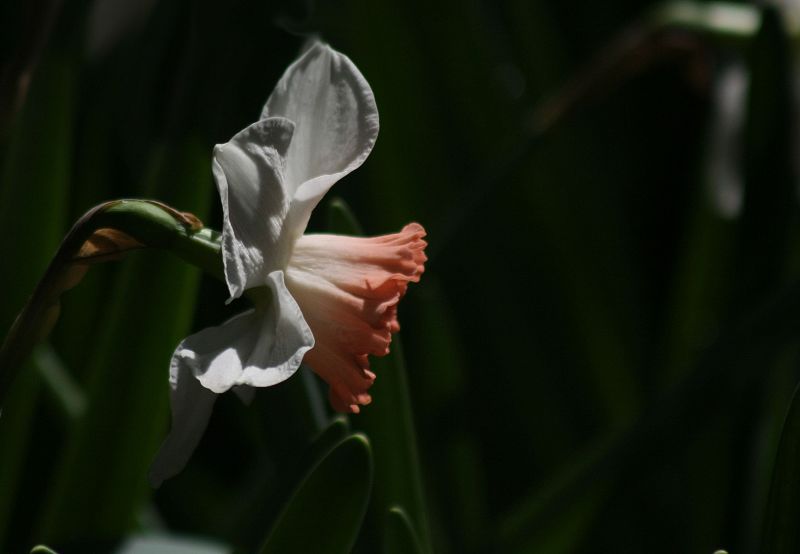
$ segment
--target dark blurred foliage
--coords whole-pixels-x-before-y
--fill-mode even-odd
[[[50,1],[5,3],[0,9],[2,183],[0,190],[2,329],[8,328],[71,222],[92,206],[115,197],[152,197],[198,214],[209,227],[220,228],[221,215],[210,171],[211,149],[254,121],[273,86],[308,37],[318,36],[354,60],[374,90],[381,116],[380,140],[364,166],[335,187],[370,234],[390,232],[415,219],[428,228],[431,258],[421,284],[412,288],[401,309],[408,388],[417,435],[427,523],[435,552],[669,552],[756,551],[761,543],[780,430],[797,380],[798,222],[793,44],[779,12],[767,9],[749,34],[658,25],[651,3],[508,1],[375,2],[348,0],[326,2]],[[162,529],[219,540],[246,551],[262,540],[294,486],[311,438],[320,431],[300,376],[260,393],[249,408],[230,395],[220,397],[204,440],[186,470],[153,493],[145,484],[146,469],[167,429],[167,366],[172,347],[187,333],[218,323],[242,306],[225,306],[225,286],[159,253],[139,252],[116,264],[100,266],[63,299],[62,317],[46,345],[85,395],[86,407],[70,416],[52,379],[18,378],[0,427],[0,543],[13,553],[47,541],[61,552],[104,551],[135,529]],[[709,172],[719,75],[732,59],[747,69],[739,152],[730,169],[745,183],[741,210],[731,216],[717,210]],[[370,508],[356,550],[377,552],[382,541],[380,515]],[[350,426],[368,432],[391,414]],[[327,229],[323,206],[312,220],[311,229]],[[40,350],[25,374],[46,363]]]

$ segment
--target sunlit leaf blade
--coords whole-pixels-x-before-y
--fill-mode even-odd
[[[59,407],[64,416],[70,421],[79,419],[85,413],[86,405],[85,393],[80,385],[76,383],[73,377],[69,372],[56,352],[49,343],[45,343],[35,349],[32,358],[37,370],[43,381],[47,393],[53,397],[55,405]]]
[[[260,553],[265,554],[284,554],[317,552],[348,554],[355,541],[365,513],[372,483],[373,469],[370,445],[365,435],[355,434],[341,441],[315,466],[299,485],[275,523]]]
[[[101,329],[88,363],[89,383],[87,411],[82,423],[71,436],[54,481],[42,524],[41,537],[57,544],[81,539],[119,537],[130,529],[149,490],[146,480],[147,469],[167,429],[168,361],[178,341],[190,331],[199,274],[197,270],[165,254],[148,250],[131,256],[126,260],[102,316],[107,323]],[[146,187],[145,194],[202,217],[208,208],[212,190],[210,182],[210,152],[198,142],[189,140],[165,149],[151,174],[153,181]]]
[[[42,545],[37,545],[31,550],[30,554],[58,554],[58,553],[46,546]]]
[[[300,482],[343,440],[350,434],[350,427],[346,417],[341,415],[334,418],[314,439],[303,454],[301,462],[294,461],[291,472],[277,482],[273,480],[259,481],[257,489],[248,493],[230,514],[232,531],[229,536],[236,538],[237,544],[247,546],[246,550],[251,551],[264,542],[264,522],[274,519],[283,509],[286,498],[290,496],[296,483]]]
[[[385,529],[383,541],[383,550],[384,554],[422,554],[424,553],[410,519],[401,506],[393,506],[388,511],[386,516]]]
[[[139,535],[128,538],[115,552],[115,554],[230,554],[233,550],[214,541],[164,534],[152,534],[150,535]]]
[[[316,465],[338,444],[347,436],[350,430],[350,424],[345,416],[339,415],[333,419],[330,423],[319,435],[311,445],[305,459],[310,461],[307,470]]]
[[[44,61],[33,78],[28,99],[14,126],[3,168],[0,186],[0,254],[3,268],[0,272],[0,288],[3,292],[3,300],[0,304],[0,334],[5,335],[18,311],[24,304],[57,247],[64,230],[70,171],[70,154],[73,123],[74,75],[71,61],[61,56],[54,56]],[[32,363],[23,369],[26,376],[17,383],[3,408],[3,416],[0,420],[0,510],[0,550],[4,550],[4,537],[14,523],[12,515],[19,517],[22,513],[15,509],[17,489],[20,484],[19,470],[24,459],[34,418],[35,401],[39,392],[39,378]]]
[[[338,197],[334,197],[330,201],[327,214],[327,225],[330,232],[352,235],[363,235],[364,233],[362,228],[351,209],[344,200]]]
[[[764,531],[761,552],[765,554],[792,554],[800,551],[800,491],[800,418],[800,386],[795,391],[785,419],[772,475],[772,484],[770,489],[764,524]]]
[[[351,420],[354,427],[363,431],[369,436],[373,446],[376,480],[370,507],[370,519],[375,522],[382,522],[387,509],[396,504],[404,506],[412,520],[423,544],[428,545],[430,540],[415,431],[400,338],[394,336],[390,354],[381,358],[372,358],[372,369],[378,377],[370,392],[375,401]],[[329,228],[331,232],[351,235],[358,234],[359,226],[343,200],[330,203],[328,221],[342,225],[337,228]]]

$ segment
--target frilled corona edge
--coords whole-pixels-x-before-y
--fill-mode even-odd
[[[337,411],[359,413],[359,405],[370,404],[371,398],[367,391],[377,377],[370,370],[368,355],[381,356],[388,354],[392,337],[400,328],[397,317],[398,302],[405,295],[409,282],[418,282],[424,270],[426,241],[424,228],[418,223],[407,224],[399,233],[368,238],[333,235],[304,235],[297,242],[287,270],[287,287],[296,299],[315,338],[315,346],[305,354],[304,361],[330,385],[330,401]]]

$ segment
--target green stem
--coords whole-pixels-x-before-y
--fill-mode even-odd
[[[95,207],[79,219],[66,236],[33,293],[12,326],[0,350],[0,406],[20,367],[37,343],[47,334],[57,318],[60,294],[70,287],[70,272],[78,265],[108,260],[109,256],[86,260],[78,258],[81,248],[97,230],[112,229],[130,237],[141,247],[165,250],[219,279],[224,280],[224,275],[219,232],[204,228],[194,215],[182,213],[164,204],[147,200],[114,200]],[[110,252],[111,255],[124,252],[128,247],[118,252]]]

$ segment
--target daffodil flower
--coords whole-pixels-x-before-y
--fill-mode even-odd
[[[172,428],[151,469],[151,482],[155,485],[182,470],[206,428],[217,395],[231,389],[247,396],[254,388],[274,385],[290,377],[303,361],[329,384],[329,399],[336,410],[355,413],[372,399],[367,392],[376,377],[369,369],[368,355],[388,354],[392,334],[398,330],[397,305],[410,282],[417,282],[424,269],[425,230],[414,222],[395,234],[369,238],[304,233],[312,211],[333,184],[362,164],[372,149],[378,134],[379,120],[373,93],[363,76],[347,57],[317,42],[287,69],[264,106],[260,119],[214,150],[213,171],[223,207],[222,249],[226,279],[232,300],[248,291],[256,306],[217,327],[208,328],[181,341],[170,363]]]

